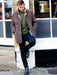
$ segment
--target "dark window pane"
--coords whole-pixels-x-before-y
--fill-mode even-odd
[[[3,24],[4,23],[0,22],[0,37],[3,37]]]
[[[57,0],[51,0],[52,12],[52,16],[53,18],[57,17]]]
[[[11,22],[6,22],[6,37],[8,38],[12,38],[12,34],[11,27],[10,26]]]
[[[53,37],[57,37],[57,20],[53,20],[52,23],[52,31]]]
[[[35,12],[36,19],[37,18],[49,18],[50,16],[50,9],[49,4],[49,0],[34,0]]]
[[[43,21],[38,21],[38,26],[36,32],[36,37],[39,38],[43,38],[50,37],[50,21],[49,20],[45,21],[47,20],[41,20]]]
[[[12,2],[5,2],[5,18],[7,19],[11,19],[12,15]]]
[[[0,20],[2,20],[2,3],[0,3]]]

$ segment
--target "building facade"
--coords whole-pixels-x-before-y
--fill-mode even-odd
[[[57,49],[57,1],[55,0],[24,0],[26,5],[26,8],[32,10],[35,15],[36,19],[38,23],[37,29],[36,32],[36,41],[37,41],[35,46],[30,49],[30,50],[32,54],[31,58],[33,59],[33,63],[34,62],[32,66],[34,67],[35,65],[35,50],[46,50],[53,49]],[[11,23],[11,19],[13,12],[15,12],[17,9],[17,4],[16,6],[17,0],[0,0],[0,45],[5,45],[14,46],[14,35],[12,33],[10,25]],[[19,48],[18,45],[15,49],[17,52],[17,58],[18,64],[16,64],[20,67],[19,61],[20,62],[19,60],[21,60],[21,58],[19,59],[18,60],[19,56],[18,52],[19,54],[18,49]],[[30,62],[31,59],[28,61]]]

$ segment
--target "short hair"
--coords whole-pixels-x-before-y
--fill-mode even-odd
[[[21,5],[25,3],[24,2],[23,0],[18,0],[17,3],[17,5]]]

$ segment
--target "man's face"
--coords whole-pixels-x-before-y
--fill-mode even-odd
[[[25,8],[25,4],[21,4],[23,5],[18,5],[19,10],[22,12],[23,12]]]

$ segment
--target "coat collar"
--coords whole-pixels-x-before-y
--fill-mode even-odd
[[[28,12],[27,14],[27,9],[25,9],[25,11],[23,12],[25,12],[24,16],[27,16]],[[17,13],[19,19],[20,17],[19,11],[18,10]]]

